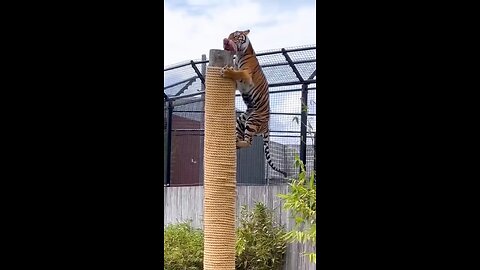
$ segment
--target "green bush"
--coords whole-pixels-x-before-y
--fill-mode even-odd
[[[203,232],[199,229],[193,228],[190,223],[178,223],[180,224],[169,225],[164,228],[164,270],[203,270]]]
[[[286,243],[284,239],[284,232],[283,228],[274,224],[272,212],[263,203],[257,203],[252,211],[248,212],[245,206],[242,206],[240,224],[237,230],[236,251],[236,270],[274,270],[281,269],[285,261]]]
[[[276,270],[281,269],[285,261],[286,243],[284,239],[284,232],[283,228],[274,224],[272,212],[263,203],[257,203],[252,211],[247,211],[246,207],[242,206],[240,221],[240,225],[236,232],[236,270]],[[203,233],[200,229],[195,229],[188,223],[178,223],[180,224],[170,225],[164,228],[164,270],[203,270]]]
[[[289,194],[278,194],[278,196],[284,200],[284,210],[290,210],[295,222],[295,227],[290,231],[285,234],[285,239],[290,242],[309,243],[315,248],[316,244],[316,194],[315,173],[314,169],[311,173],[309,179],[307,177],[305,167],[303,163],[297,155],[295,158],[295,166],[296,168],[300,167],[301,171],[297,179],[293,179],[290,184],[291,190]],[[316,263],[316,253],[313,251],[304,253],[309,257],[310,262]]]

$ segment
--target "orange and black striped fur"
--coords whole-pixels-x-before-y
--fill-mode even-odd
[[[236,134],[236,143],[237,149],[242,148],[251,147],[253,136],[258,135],[263,135],[263,142],[265,155],[268,163],[274,170],[281,173],[286,177],[288,175],[276,167],[271,160],[269,148],[269,119],[270,115],[269,100],[269,92],[268,83],[259,63],[252,46],[247,36],[250,31],[237,31],[230,34],[228,39],[224,39],[224,49],[231,51],[236,54],[235,67],[224,67],[221,73],[223,77],[232,79],[236,81],[236,85],[242,96],[243,100],[247,107],[246,111],[237,117]]]

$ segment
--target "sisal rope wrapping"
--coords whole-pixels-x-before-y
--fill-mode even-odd
[[[235,129],[236,125],[235,108],[235,84],[233,80],[220,77],[221,67],[207,67],[205,99],[205,110],[204,185],[204,270],[235,270],[235,209],[236,187],[236,142]]]

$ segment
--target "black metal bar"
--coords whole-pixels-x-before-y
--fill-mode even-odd
[[[288,86],[289,85],[298,85],[305,84],[316,83],[316,78],[315,80],[311,80],[311,79],[309,80],[304,80],[304,82],[296,81],[291,82],[287,82],[277,83],[269,84],[269,87]]]
[[[178,113],[204,113],[204,111],[198,111],[180,110],[176,110],[173,112]],[[301,113],[284,113],[274,112],[270,112],[270,115],[301,115]],[[316,116],[316,114],[310,113],[309,112],[308,116]],[[238,111],[235,113],[243,113],[243,111]]]
[[[193,62],[196,64],[209,63],[209,60],[203,60],[202,58],[202,61],[195,61],[191,60],[191,62],[185,63],[170,67],[166,68],[164,68],[164,71],[168,71],[174,69],[186,66],[190,64]],[[289,49],[285,49],[286,52],[292,52],[301,51],[312,50],[316,49],[316,46],[312,46],[308,47],[302,48]],[[257,53],[256,56],[262,56],[274,54],[278,54],[282,52],[282,49],[274,51],[259,53]]]
[[[204,111],[196,111],[180,110],[175,110],[175,113],[204,113]]]
[[[302,48],[290,49],[285,49],[287,53],[288,52],[293,52],[300,51],[311,50],[316,49],[316,46],[311,46],[309,47]],[[263,56],[268,55],[281,53],[283,48],[282,49],[274,51],[269,52],[265,52],[256,54],[258,56]]]
[[[194,63],[196,64],[204,64],[209,63],[209,60],[206,60],[206,54],[205,57],[205,59],[202,57],[202,60],[203,61],[198,61]],[[202,55],[203,57],[205,55],[203,55]]]
[[[302,87],[301,106],[301,124],[300,135],[301,139],[300,144],[300,158],[302,162],[306,165],[306,146],[307,130],[308,108],[307,103],[308,105],[308,89],[307,91],[308,84],[303,84]],[[309,77],[307,81],[313,80],[311,79],[316,76],[316,69]]]
[[[284,137],[297,138],[300,136],[296,135],[270,135],[270,137]],[[307,136],[307,138],[312,138],[312,136]]]
[[[175,95],[175,96],[179,96],[179,95],[183,94],[183,93],[189,86],[193,84],[193,82],[198,78],[193,78],[195,79],[192,79],[185,84]]]
[[[287,89],[283,90],[271,91],[268,93],[273,94],[277,93],[292,92],[298,92],[302,90],[303,89],[299,88],[297,89]],[[307,88],[307,90],[316,90],[316,87],[310,87],[312,88]],[[241,96],[241,94],[236,94],[236,96]]]
[[[270,137],[277,137],[294,138],[299,138],[299,136],[297,135],[270,135]],[[178,133],[180,134],[175,134],[175,136],[202,136],[206,135],[204,133],[194,134],[184,134]],[[315,138],[312,136],[308,136],[307,134],[307,138]]]
[[[295,138],[299,138],[299,136],[297,135],[283,135],[277,134],[279,135],[273,135],[271,134],[268,136],[273,137],[284,137]],[[190,136],[188,135],[195,136],[204,136],[204,133],[192,134],[185,134],[179,133],[174,135],[175,136]],[[315,138],[314,136],[308,135],[307,134],[307,138]]]
[[[307,85],[308,84],[304,84],[302,88],[301,105],[301,125],[300,134],[301,138],[300,143],[300,160],[304,163],[302,164],[306,164],[306,146],[307,124],[307,119],[308,109],[307,104],[308,91],[306,91]]]
[[[308,79],[310,80],[306,80],[303,82],[296,81],[294,82],[288,82],[282,83],[270,84],[269,87],[275,87],[293,85],[308,84],[312,83],[316,83],[316,80],[314,80]],[[176,97],[170,97],[170,100],[178,100],[178,99],[190,97],[206,93],[203,91],[199,91],[198,93],[194,93],[186,95]],[[273,91],[272,93],[283,91],[288,91],[286,90],[281,90],[277,91]],[[301,91],[300,89],[296,91]],[[315,88],[310,88],[313,89],[317,89]]]
[[[206,60],[206,55],[204,54],[202,54],[202,61],[203,59],[202,63],[201,68],[202,66],[202,74],[205,79],[206,73],[206,62],[209,62],[207,61]],[[202,91],[205,91],[205,85],[206,84],[202,83],[201,88]]]
[[[299,89],[290,89],[282,90],[274,91],[270,91],[270,94],[280,93],[289,92],[298,92],[302,90],[301,88]],[[312,88],[307,88],[307,90],[316,90],[316,87],[310,87]]]
[[[271,112],[270,115],[301,115],[301,112],[300,114],[298,113],[285,113]],[[316,114],[311,113],[309,114],[307,115],[309,116],[316,116]]]
[[[184,98],[195,96],[202,94],[204,94],[204,91],[199,91],[198,93],[194,93],[181,96],[178,96],[170,97],[170,101],[171,99],[172,101]]]
[[[191,65],[194,70],[200,79],[203,85],[205,85],[205,80],[203,75],[198,69],[196,66],[196,64],[192,59],[191,64]]]
[[[167,156],[166,181],[166,185],[170,187],[171,179],[171,158],[172,152],[171,154],[172,144],[172,129],[173,103],[172,101],[168,101],[168,110],[167,131]]]
[[[187,66],[191,63],[188,62],[187,63],[181,64],[167,68],[164,68],[164,72],[167,71],[182,67]]]
[[[164,90],[175,86],[179,85],[183,83],[185,83],[193,79],[196,79],[196,76],[192,76],[194,77],[191,77],[187,79],[183,80],[168,86],[164,87]]]
[[[289,63],[287,62],[283,63],[277,63],[269,64],[259,65],[263,68],[268,67],[280,66],[285,65],[289,65]],[[311,59],[307,60],[304,60],[292,61],[293,64],[298,64],[309,63],[316,62],[316,59]],[[210,62],[207,60],[206,61],[194,62],[197,64],[206,63]],[[281,53],[281,51],[277,52],[275,53]],[[285,51],[288,52],[290,51]]]
[[[289,63],[276,63],[272,64],[269,64],[261,65],[262,68],[271,67],[287,65],[289,65]],[[303,60],[292,62],[295,64],[300,64],[307,63],[316,62],[316,59],[312,59],[308,60]]]
[[[172,131],[177,131],[175,132],[180,131],[204,131],[204,129],[172,129]],[[270,133],[274,132],[281,133],[300,133],[300,131],[284,131],[270,130]]]
[[[307,133],[308,105],[307,107],[308,101],[308,89],[307,91],[308,84],[304,84],[303,86],[302,84],[302,92],[301,101],[302,105],[301,112],[301,127],[300,134],[301,138],[300,145],[300,158],[305,165],[306,165],[306,143]],[[316,76],[316,69],[309,77],[307,81],[312,80],[312,78]]]
[[[270,132],[285,133],[300,133],[300,131],[282,131],[270,130]]]
[[[298,85],[306,83],[308,84],[312,83],[316,83],[316,78],[315,80],[311,79],[309,79],[302,81],[304,82],[298,81],[286,82],[269,84],[269,87],[276,87],[294,85]],[[190,78],[176,83],[168,86],[164,87],[164,90],[188,81],[194,78],[198,78],[194,76]],[[191,94],[178,97],[173,97],[170,99],[175,99],[193,96],[201,94],[204,94],[204,91],[200,91],[197,93]],[[203,76],[198,70],[198,68],[194,65],[193,64],[194,70],[198,73],[196,74],[200,74],[198,77],[201,80],[203,85],[205,84],[205,80]],[[272,91],[272,93],[279,92],[285,92],[290,90],[280,90],[278,91]],[[313,88],[311,89],[315,89],[317,88]],[[316,72],[315,70],[314,73]],[[301,89],[297,90],[298,91]]]
[[[282,53],[290,66],[295,74],[299,80],[300,82],[304,82],[304,80],[302,76],[301,75],[293,62],[288,54],[285,49],[282,49]]]

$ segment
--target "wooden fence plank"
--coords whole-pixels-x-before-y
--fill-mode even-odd
[[[164,225],[173,224],[184,221],[191,220],[194,227],[199,228],[203,228],[203,186],[190,186],[186,187],[164,187]],[[247,205],[251,211],[256,202],[263,202],[270,209],[274,209],[274,218],[277,223],[283,225],[287,231],[294,227],[294,220],[290,219],[290,214],[282,209],[283,205],[282,201],[276,194],[287,194],[289,186],[285,185],[257,186],[250,186],[242,185],[237,187],[236,210],[237,218],[236,223],[238,226],[238,219],[242,205]],[[315,265],[309,262],[307,257],[301,254],[312,249],[302,244],[288,244],[284,270],[311,270],[315,269]]]

